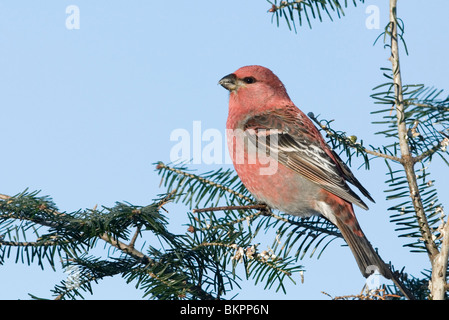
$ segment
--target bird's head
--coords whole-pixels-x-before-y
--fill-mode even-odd
[[[261,66],[253,65],[243,67],[234,72],[222,78],[218,83],[226,89],[230,91],[231,99],[239,100],[239,103],[247,104],[251,104],[254,106],[261,106],[274,99],[289,99],[285,87],[276,75],[269,69]]]

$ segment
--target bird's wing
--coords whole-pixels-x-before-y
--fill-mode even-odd
[[[280,163],[322,187],[322,188],[339,197],[357,205],[364,209],[368,209],[367,205],[363,202],[357,194],[352,191],[346,183],[346,179],[358,187],[371,198],[368,193],[355,178],[349,169],[341,160],[325,143],[320,133],[308,118],[304,115],[299,114],[296,107],[292,107],[273,110],[262,114],[254,115],[245,121],[244,130],[250,141],[260,150],[269,151],[270,156],[276,158]]]
[[[349,168],[341,159],[335,151],[329,148],[328,149],[328,150],[332,155],[335,160],[336,160],[342,171],[343,177],[348,181],[359,189],[364,196],[374,203],[375,203],[375,201],[371,196],[370,194],[363,186],[354,175]]]

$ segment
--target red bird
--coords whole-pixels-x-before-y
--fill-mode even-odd
[[[393,278],[389,268],[378,255],[364,235],[354,213],[353,203],[364,209],[368,209],[367,205],[350,188],[346,182],[353,184],[369,199],[373,201],[368,191],[364,188],[338,156],[326,143],[320,133],[310,120],[290,99],[283,84],[273,72],[262,66],[246,66],[222,78],[219,83],[230,92],[227,125],[228,146],[235,169],[244,185],[258,201],[287,214],[305,217],[313,215],[321,215],[338,227],[351,250],[363,275],[367,277],[376,269],[388,279]]]

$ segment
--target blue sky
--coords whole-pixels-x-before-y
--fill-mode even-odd
[[[231,1],[82,1],[23,1],[0,2],[0,106],[0,134],[2,141],[0,193],[14,195],[28,188],[51,196],[61,210],[72,211],[97,205],[112,206],[117,200],[145,205],[162,192],[153,164],[157,161],[169,162],[171,149],[176,142],[170,141],[170,133],[180,128],[191,132],[194,121],[201,121],[202,130],[217,129],[224,133],[228,93],[216,83],[220,78],[244,65],[259,64],[270,68],[280,77],[295,104],[306,113],[312,111],[327,119],[335,119],[333,127],[357,136],[374,145],[382,145],[370,112],[377,109],[371,98],[372,88],[384,81],[379,67],[389,67],[388,54],[381,42],[372,46],[380,30],[366,28],[366,6],[374,4],[379,8],[381,30],[388,22],[388,1],[367,0],[365,4],[348,8],[343,19],[312,21],[314,28],[301,27],[296,35],[282,21],[279,28],[271,23],[270,4],[263,0]],[[439,88],[449,88],[447,55],[449,39],[447,16],[449,2],[442,0],[428,2],[409,0],[399,2],[398,13],[405,23],[405,36],[410,56],[402,53],[403,84],[421,83]],[[349,249],[334,241],[319,260],[306,258],[299,262],[306,268],[304,284],[289,285],[286,296],[245,281],[238,299],[327,299],[322,290],[334,296],[361,292],[365,280],[360,274]],[[415,275],[429,265],[425,254],[410,254],[389,221],[388,203],[383,192],[386,168],[382,161],[373,161],[371,171],[353,169],[356,175],[377,200],[368,212],[357,211],[361,226],[383,258]],[[0,299],[28,299],[27,292],[48,298],[52,286],[68,276],[62,271],[41,270],[36,266],[29,267],[10,261],[0,267]],[[142,293],[118,278],[105,280],[94,286],[94,299],[140,299]],[[441,177],[447,174],[447,167],[432,162],[441,200],[449,191],[449,182]],[[80,29],[66,29],[66,7],[74,4],[80,9]],[[185,212],[174,207],[169,216],[171,227],[184,230]],[[191,166],[200,171],[209,171],[213,166],[201,164]]]

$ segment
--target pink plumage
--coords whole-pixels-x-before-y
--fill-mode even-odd
[[[350,189],[347,182],[354,184],[367,198],[373,199],[338,156],[326,143],[320,133],[307,116],[291,101],[283,84],[273,72],[262,66],[246,66],[222,78],[219,83],[229,91],[229,113],[226,126],[229,151],[236,171],[245,186],[258,201],[285,213],[298,216],[321,215],[337,226],[351,249],[362,273],[365,277],[369,276],[375,266],[386,278],[391,278],[391,272],[372,247],[362,231],[353,210],[353,203],[364,209],[369,209],[358,195]]]

